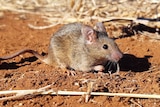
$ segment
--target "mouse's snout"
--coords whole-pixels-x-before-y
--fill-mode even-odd
[[[114,62],[118,62],[123,56],[122,52],[116,51],[118,52],[113,52],[111,55],[111,60],[116,61]]]

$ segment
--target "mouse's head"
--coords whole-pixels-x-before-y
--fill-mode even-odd
[[[95,31],[92,27],[85,25],[84,25],[81,30],[82,34],[85,39],[85,42],[88,54],[89,55],[99,62],[100,64],[104,63],[109,60],[114,62],[118,62],[122,57],[123,55],[121,51],[119,49],[117,45],[113,40],[108,37],[105,27],[102,23],[97,23],[96,25],[96,29]]]

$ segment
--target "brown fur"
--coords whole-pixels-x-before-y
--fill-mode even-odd
[[[108,60],[110,60],[116,62],[122,57],[122,54],[115,42],[112,39],[108,38],[106,30],[103,24],[101,23],[97,23],[96,28],[96,30],[89,26],[78,23],[73,23],[65,25],[56,32],[52,37],[49,45],[48,56],[44,57],[34,51],[29,49],[23,50],[20,51],[16,53],[6,57],[1,57],[0,60],[9,59],[10,59],[26,52],[28,52],[34,55],[41,60],[47,64],[52,65],[56,64],[62,68],[72,68],[76,70],[83,71],[87,72],[88,71],[94,70],[94,68],[98,69],[98,67],[100,71],[103,70],[104,65],[106,64]],[[104,44],[108,46],[108,49],[104,49],[103,46]]]

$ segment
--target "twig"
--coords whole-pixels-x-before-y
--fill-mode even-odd
[[[28,24],[29,27],[33,29],[40,29],[38,30],[50,28],[55,26],[59,24],[60,23],[55,23],[57,24],[53,24],[46,26],[35,26],[31,24]]]
[[[35,95],[33,96],[40,95],[75,95],[73,96],[82,95],[86,95],[89,93],[87,92],[68,91],[54,91],[53,89],[45,90],[51,86],[49,85],[47,86],[39,89],[29,90],[12,90],[4,91],[0,91],[0,95],[16,94],[16,95],[8,97],[4,97],[0,98],[0,100],[6,100],[13,99],[26,96],[27,95],[33,95],[31,96]],[[149,98],[160,99],[160,95],[152,94],[154,95],[148,94],[139,94],[123,93],[114,93],[98,92],[90,92],[90,95],[99,96],[115,96],[126,97],[141,98]]]
[[[122,22],[122,21],[125,22],[123,21],[130,23],[132,22],[138,24],[142,24],[152,27],[158,27],[159,29],[160,25],[160,21],[159,21],[155,19],[148,19],[144,18],[142,19],[136,18],[122,17],[111,17],[105,20],[102,20],[103,23],[112,22],[116,21],[119,22],[117,21]]]
[[[139,33],[141,34],[148,37],[152,39],[160,40],[160,35],[156,33],[151,33],[144,31]]]
[[[85,102],[88,102],[89,100],[90,95],[91,97],[91,93],[93,89],[94,82],[89,82],[88,85],[87,94],[86,95]]]
[[[51,86],[52,85],[48,85],[46,86],[38,89],[32,90],[14,90],[0,91],[0,95],[17,94],[12,96],[6,97],[4,97],[0,98],[0,100],[3,100],[14,99],[28,95],[35,95],[33,96],[38,95],[43,93],[44,94],[49,94],[50,91],[52,92],[54,91],[49,90],[49,91],[45,90]]]
[[[129,101],[136,105],[140,107],[141,107],[143,106],[139,104],[132,99]]]

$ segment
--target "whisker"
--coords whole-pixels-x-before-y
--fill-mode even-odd
[[[108,61],[107,65],[105,66],[109,66],[111,63],[111,61]]]
[[[112,71],[111,70],[113,63],[114,62],[110,62],[110,64],[108,70],[108,71]]]

